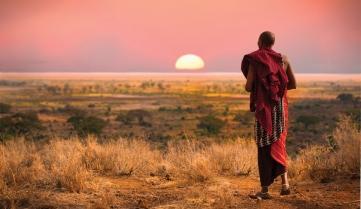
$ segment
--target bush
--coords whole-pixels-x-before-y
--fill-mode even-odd
[[[18,136],[24,136],[28,138],[28,137],[33,136],[38,133],[36,132],[43,129],[43,128],[39,119],[36,112],[31,111],[29,112],[17,113],[10,116],[5,116],[7,117],[0,118],[0,140],[3,140],[11,137]]]
[[[233,121],[235,121],[239,122],[243,124],[250,124],[252,122],[254,115],[253,117],[253,113],[246,111],[248,112],[243,111],[238,113],[234,116]]]
[[[68,104],[66,105],[62,108],[58,108],[58,112],[63,113],[65,113],[73,115],[79,115],[79,116],[87,114],[85,113],[87,112],[83,110],[75,107]]]
[[[353,95],[349,93],[342,93],[338,95],[337,98],[339,100],[342,102],[347,103],[352,102],[354,99]]]
[[[310,126],[317,124],[321,121],[320,120],[318,117],[310,115],[302,115],[298,117],[297,117],[296,121],[297,123],[301,123],[304,124],[304,125],[306,129]]]
[[[218,134],[223,127],[224,127],[225,123],[224,121],[212,115],[206,115],[208,116],[201,117],[198,125],[196,126],[200,129],[201,129],[207,133],[205,134]]]
[[[117,117],[116,120],[121,122],[127,125],[131,124],[132,122],[136,121],[139,125],[149,127],[151,126],[150,120],[151,118],[151,114],[144,110],[138,109],[136,110],[131,110],[129,111],[125,114],[120,113]]]
[[[89,134],[91,134],[100,135],[107,124],[108,123],[104,120],[100,118],[92,116],[85,116],[77,115],[69,118],[67,122],[71,123],[78,135],[83,137]]]
[[[349,117],[342,116],[339,121],[336,128],[331,136],[328,137],[329,142],[329,146],[314,145],[302,150],[298,156],[290,162],[289,173],[291,177],[305,179],[311,179],[315,181],[327,182],[332,180],[338,176],[360,176],[360,133],[356,126]]]
[[[0,103],[0,112],[1,114],[8,113],[9,113],[11,109],[11,105],[3,103]]]

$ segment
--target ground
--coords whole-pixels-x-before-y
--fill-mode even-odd
[[[128,177],[112,178],[108,177],[95,177],[93,184],[88,187],[90,188],[80,193],[71,193],[59,190],[39,190],[25,189],[18,193],[19,197],[23,197],[12,202],[19,208],[40,208],[44,209],[57,208],[92,208],[151,209],[173,209],[198,208],[202,209],[215,208],[236,208],[265,209],[269,208],[276,209],[314,209],[359,208],[359,194],[360,188],[358,179],[339,180],[328,183],[317,183],[311,182],[291,183],[292,187],[292,195],[281,197],[279,194],[280,182],[277,180],[269,190],[274,199],[258,201],[251,199],[247,196],[251,192],[257,190],[258,181],[256,177],[218,177],[203,183],[195,183],[179,182],[171,180],[161,179],[157,177],[144,178]],[[3,197],[2,202],[3,205],[10,204],[9,199]]]

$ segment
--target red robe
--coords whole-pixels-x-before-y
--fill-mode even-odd
[[[268,134],[272,134],[272,107],[284,96],[285,98],[285,116],[286,126],[283,133],[281,134],[280,139],[273,143],[271,149],[271,154],[274,159],[286,167],[286,157],[287,157],[285,145],[285,141],[287,133],[288,107],[287,96],[287,86],[288,80],[287,75],[282,63],[282,55],[268,48],[263,48],[244,56],[242,63],[242,71],[245,77],[247,77],[249,66],[251,63],[255,71],[255,78],[254,85],[251,92],[250,99],[250,108],[251,112],[255,112],[255,115],[261,126],[265,129]]]

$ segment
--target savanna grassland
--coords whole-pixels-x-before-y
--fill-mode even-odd
[[[287,141],[287,149],[289,156],[289,172],[293,194],[287,197],[279,197],[279,181],[271,188],[272,200],[257,202],[248,198],[248,193],[258,188],[256,147],[252,139],[254,119],[249,110],[249,96],[244,89],[245,80],[238,74],[21,74],[1,73],[0,78],[0,155],[0,207],[9,208],[204,208],[359,208],[360,150],[360,136],[361,78],[357,75],[350,76],[334,75],[299,75],[297,89],[288,92],[289,104],[289,129]]]

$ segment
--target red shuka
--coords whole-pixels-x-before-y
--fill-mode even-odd
[[[247,78],[248,71],[250,63],[254,67],[255,73],[255,78],[254,85],[251,92],[250,99],[250,108],[251,112],[255,112],[256,119],[258,120],[260,124],[268,134],[272,134],[272,109],[275,104],[286,94],[288,80],[286,72],[283,68],[282,61],[282,55],[268,48],[263,48],[249,54],[245,55],[242,61],[242,66],[241,68],[244,75]]]

